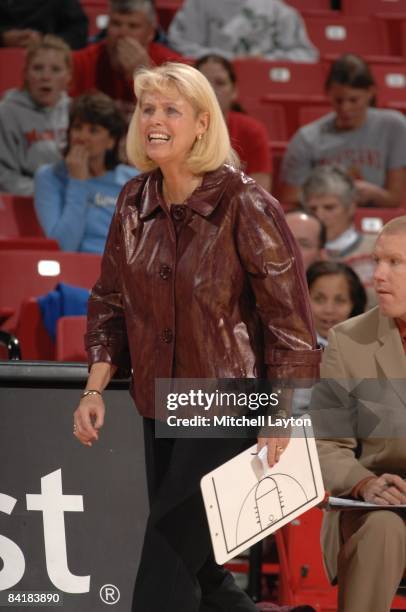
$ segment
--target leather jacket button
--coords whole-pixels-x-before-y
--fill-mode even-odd
[[[173,339],[173,333],[171,329],[169,328],[165,328],[162,335],[162,338],[165,343],[171,343]]]
[[[163,263],[160,267],[159,273],[160,277],[164,280],[166,280],[170,277],[171,273],[171,269],[168,265],[164,264]]]
[[[171,207],[171,214],[172,218],[176,221],[183,221],[185,217],[186,213],[185,205],[174,205],[172,206]]]

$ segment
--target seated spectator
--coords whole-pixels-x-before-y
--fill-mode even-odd
[[[214,55],[209,55],[203,57],[196,62],[195,67],[206,76],[214,90],[227,123],[232,145],[240,158],[243,170],[267,190],[271,190],[271,179],[272,163],[269,144],[269,139],[266,127],[261,122],[246,114],[237,102],[236,75],[232,64],[222,56]]]
[[[35,42],[39,42],[42,34],[53,34],[59,36],[73,49],[79,49],[86,46],[88,33],[88,19],[82,8],[79,0],[28,0],[20,0],[16,2],[0,2],[0,47],[26,47]]]
[[[181,55],[198,58],[203,55],[212,54],[227,55],[230,59],[238,57],[259,57],[272,60],[285,60],[313,62],[318,60],[318,51],[309,40],[303,20],[296,10],[281,0],[229,0],[223,3],[216,0],[185,0],[183,6],[175,15],[169,28],[169,42]]]
[[[37,171],[35,178],[35,206],[38,217],[46,235],[57,240],[62,250],[95,253],[102,253],[118,195],[122,187],[127,181],[138,173],[135,169],[119,163],[119,143],[126,130],[125,119],[112,100],[101,92],[83,94],[73,102],[70,114],[67,151],[64,159],[54,164],[44,166]]]
[[[325,246],[327,253],[331,259],[342,259],[371,253],[375,243],[375,237],[363,234],[355,229],[353,221],[357,203],[357,191],[353,179],[342,169],[338,165],[322,166],[312,171],[303,186],[303,206],[323,222],[326,228],[326,236],[327,240]]]
[[[356,207],[356,199],[357,193],[354,182],[350,176],[338,166],[322,166],[314,169],[303,186],[303,203],[304,207],[318,217],[324,224],[326,228],[327,240],[325,246],[327,254],[330,259],[343,261],[352,267],[361,279],[364,285],[368,289],[369,305],[375,305],[375,295],[373,291],[373,276],[375,266],[371,255],[374,247],[376,237],[357,231],[353,224],[353,220]]]
[[[134,109],[133,73],[139,66],[160,65],[166,61],[177,61],[181,58],[178,54],[161,44],[153,42],[156,25],[156,16],[154,7],[150,0],[110,0],[109,20],[106,38],[84,49],[73,54],[73,74],[72,95],[76,96],[92,89],[97,89],[105,93],[118,102],[122,110],[129,119]]]
[[[357,200],[360,205],[370,205],[383,207],[400,206],[405,194],[406,138],[406,118],[400,113],[393,110],[371,108],[371,104],[375,95],[375,83],[369,67],[363,59],[353,54],[346,54],[333,63],[326,81],[326,90],[334,111],[311,123],[300,128],[289,144],[282,164],[282,177],[283,185],[281,197],[282,201],[289,203],[299,202],[301,188],[313,167],[319,165],[338,164],[344,167],[354,180],[357,188]]]
[[[299,209],[295,209],[285,213],[285,218],[292,233],[298,244],[302,257],[305,269],[306,271],[312,263],[326,259],[325,247],[326,237],[326,229],[324,223],[316,216],[312,213]]]
[[[364,313],[367,299],[365,290],[357,274],[346,264],[332,261],[320,261],[312,264],[308,269],[306,274],[310,297],[310,302],[318,345],[326,348],[328,332],[333,326],[352,317]],[[292,410],[295,416],[303,416],[309,408],[311,399],[312,389],[305,388],[294,391]]]
[[[71,51],[64,41],[52,35],[46,35],[41,39],[28,45],[24,73],[24,85],[22,90],[10,90],[0,103],[0,191],[23,195],[32,195],[34,188],[33,176],[37,168],[43,164],[53,162],[61,158],[66,142],[66,132],[68,123],[69,101],[66,91],[71,75]]]
[[[326,346],[328,332],[331,327],[353,316],[357,316],[365,311],[366,301],[366,292],[358,276],[350,267],[343,263],[330,261],[321,261],[313,264],[309,267],[306,274],[310,297],[311,310],[319,344]]]

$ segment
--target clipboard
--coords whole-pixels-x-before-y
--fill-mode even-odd
[[[222,564],[233,558],[257,542],[263,539],[311,508],[323,501],[325,493],[315,441],[311,427],[293,426],[291,439],[280,460],[273,468],[262,466],[254,445],[201,478],[201,489],[207,516],[216,563]]]

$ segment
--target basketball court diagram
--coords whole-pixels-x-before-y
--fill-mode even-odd
[[[324,491],[314,438],[303,427],[296,430],[279,462],[272,469],[268,468],[261,473],[258,469],[258,459],[256,453],[256,445],[245,451],[204,477],[201,484],[216,560],[223,563],[261,539],[289,522],[323,499]]]

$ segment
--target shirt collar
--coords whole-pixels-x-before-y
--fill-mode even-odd
[[[395,317],[395,322],[398,329],[399,330],[403,345],[405,346],[406,342],[406,322],[400,319],[396,318]]]
[[[230,167],[224,165],[215,170],[205,173],[203,179],[202,183],[183,204],[189,207],[203,217],[208,217],[214,210],[217,206],[226,188],[231,176]],[[156,169],[150,173],[147,177],[145,185],[142,191],[142,200],[139,215],[141,219],[145,218],[155,212],[157,208],[165,209],[165,204],[162,193],[162,175],[160,170]]]

